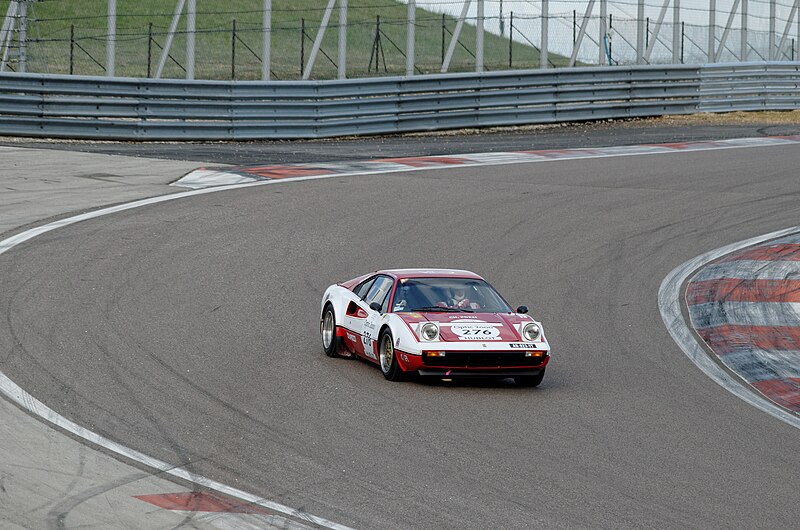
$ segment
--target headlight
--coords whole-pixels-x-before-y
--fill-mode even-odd
[[[427,341],[433,341],[437,339],[439,334],[439,330],[438,325],[432,322],[425,322],[420,328],[421,338]]]
[[[528,323],[523,326],[523,338],[528,341],[534,341],[540,336],[541,330],[539,325],[535,323]]]

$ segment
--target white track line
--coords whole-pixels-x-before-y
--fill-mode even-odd
[[[693,363],[709,377],[721,386],[741,399],[780,420],[800,430],[800,417],[780,407],[759,394],[755,393],[739,379],[733,377],[715,362],[698,341],[685,321],[681,310],[682,286],[692,273],[712,261],[730,253],[773,239],[800,232],[800,225],[749,239],[713,250],[687,261],[670,272],[661,284],[658,295],[658,303],[662,318],[671,336]]]

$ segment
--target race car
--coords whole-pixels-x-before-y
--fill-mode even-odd
[[[514,378],[518,385],[537,386],[542,382],[550,356],[550,348],[541,324],[528,315],[528,307],[521,306],[514,310],[485,279],[470,271],[446,269],[396,269],[377,271],[328,287],[322,296],[320,326],[324,352],[330,357],[359,357],[378,365],[386,379],[393,381],[402,380],[413,374],[448,379],[472,376]]]

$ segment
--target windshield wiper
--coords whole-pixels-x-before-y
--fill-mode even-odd
[[[413,311],[427,311],[434,312],[438,311],[443,312],[475,312],[469,309],[457,308],[434,306],[424,306],[417,308],[413,309]]]

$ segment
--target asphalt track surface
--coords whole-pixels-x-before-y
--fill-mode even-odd
[[[800,519],[797,430],[750,406],[710,381],[687,359],[665,330],[657,305],[658,284],[677,265],[712,248],[799,223],[798,146],[776,147],[444,170],[284,183],[204,195],[124,212],[50,232],[0,257],[0,348],[3,371],[22,387],[71,420],[130,447],[225,483],[349,526],[368,528],[578,528],[790,528]],[[511,383],[389,383],[368,363],[324,357],[319,340],[319,297],[327,285],[375,268],[408,266],[463,267],[484,274],[515,305],[526,304],[545,325],[555,356],[539,389],[520,388]]]

